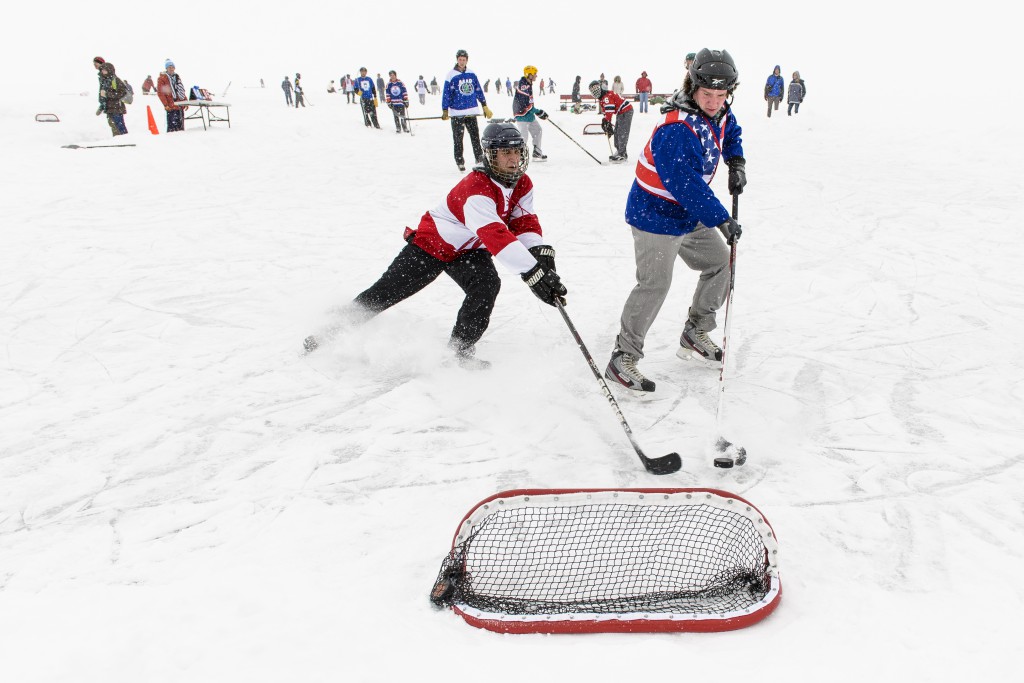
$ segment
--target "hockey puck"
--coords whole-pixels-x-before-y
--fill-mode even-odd
[[[734,462],[733,458],[729,457],[715,457],[714,460],[714,466],[717,468],[731,468],[734,466]]]

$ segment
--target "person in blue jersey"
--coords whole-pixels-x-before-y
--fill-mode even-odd
[[[460,171],[465,171],[464,146],[464,135],[468,131],[477,164],[483,162],[483,154],[476,117],[482,112],[487,119],[492,118],[492,112],[487,106],[486,99],[476,74],[468,69],[468,53],[464,50],[458,50],[456,54],[456,64],[446,77],[442,93],[442,119],[450,120],[452,129],[455,161]]]
[[[637,392],[653,392],[656,384],[641,373],[636,363],[644,357],[644,341],[670,290],[676,256],[700,274],[685,320],[677,354],[682,358],[698,357],[707,362],[722,362],[722,351],[707,333],[716,328],[716,313],[727,299],[730,276],[730,245],[741,236],[741,228],[709,187],[722,158],[729,167],[728,189],[731,194],[741,194],[746,183],[741,129],[731,109],[732,95],[738,84],[737,66],[727,51],[703,49],[696,55],[681,88],[661,110],[663,118],[656,126],[636,167],[636,176],[628,195],[625,216],[633,235],[637,282],[627,299],[620,320],[620,329],[605,377]]]
[[[376,111],[378,103],[376,87],[373,79],[367,75],[367,70],[364,66],[359,69],[360,75],[355,81],[355,89],[359,97],[364,120],[366,127],[372,127],[380,129]]]
[[[772,73],[767,79],[764,91],[764,96],[767,103],[767,116],[771,118],[773,106],[776,112],[783,97],[785,85],[784,80],[780,74],[780,66],[776,65]]]
[[[408,98],[408,92],[403,82],[398,79],[395,69],[389,72],[389,81],[385,86],[384,93],[386,104],[392,111],[396,128],[396,133],[411,132],[409,128],[409,124],[407,120],[407,112],[409,103]]]
[[[528,135],[532,136],[532,158],[537,161],[545,161],[547,157],[542,150],[542,129],[538,119],[547,119],[548,115],[545,111],[534,106],[533,84],[537,77],[538,71],[537,67],[529,65],[524,68],[524,75],[517,85],[517,89],[513,101],[513,113],[515,117],[517,127],[525,140]]]
[[[487,329],[502,283],[494,262],[511,273],[519,274],[535,296],[547,305],[566,304],[567,291],[555,269],[555,249],[545,242],[540,221],[534,210],[534,185],[526,173],[530,160],[526,143],[513,123],[489,123],[483,134],[484,160],[463,178],[434,207],[423,214],[416,229],[405,228],[405,245],[376,283],[358,295],[344,311],[344,324],[304,339],[306,353],[313,352],[348,325],[363,322],[420,292],[444,273],[454,280],[464,294],[448,343],[460,365],[472,369],[484,369],[489,363],[476,358],[476,345]]]

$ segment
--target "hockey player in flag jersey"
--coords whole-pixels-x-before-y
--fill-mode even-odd
[[[416,230],[406,229],[406,245],[376,283],[356,297],[349,311],[351,320],[365,320],[416,294],[444,272],[457,283],[465,295],[449,340],[449,345],[462,365],[469,367],[486,367],[487,363],[475,358],[475,345],[487,329],[501,283],[493,261],[497,260],[505,269],[520,274],[535,295],[545,303],[554,306],[556,297],[563,303],[567,292],[555,269],[554,249],[544,243],[541,226],[533,208],[533,184],[526,172],[530,158],[525,142],[515,125],[508,123],[488,124],[483,136],[483,161],[458,183],[437,206],[423,214]],[[311,336],[304,343],[307,352],[315,350],[324,339]]]
[[[627,199],[626,222],[631,226],[634,242],[637,281],[624,306],[614,352],[605,373],[606,377],[636,391],[653,392],[656,384],[644,376],[635,365],[643,356],[644,340],[669,292],[675,257],[700,273],[676,354],[684,358],[697,355],[710,362],[722,361],[722,351],[707,334],[716,327],[716,313],[728,295],[730,251],[719,232],[727,238],[729,245],[741,236],[741,228],[709,187],[722,157],[729,167],[728,192],[740,195],[746,183],[741,130],[727,100],[739,82],[735,64],[727,51],[700,50],[688,71],[682,87],[662,109],[663,117],[654,130],[636,166],[636,176]]]

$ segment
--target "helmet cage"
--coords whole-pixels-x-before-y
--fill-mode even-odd
[[[483,164],[485,172],[491,177],[508,187],[513,187],[526,172],[530,159],[525,140],[513,123],[492,123],[487,126],[481,140],[484,153],[484,159]],[[519,151],[519,161],[514,171],[508,171],[500,167],[497,161],[499,150],[514,149]]]

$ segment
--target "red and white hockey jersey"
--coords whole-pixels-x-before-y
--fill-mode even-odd
[[[512,189],[495,182],[482,171],[473,171],[454,187],[437,207],[425,213],[421,219],[413,240],[414,244],[433,256],[445,262],[451,262],[461,254],[473,249],[487,249],[503,267],[515,273],[524,273],[533,268],[537,261],[528,249],[543,243],[541,227],[533,209],[533,184],[525,174]]]

